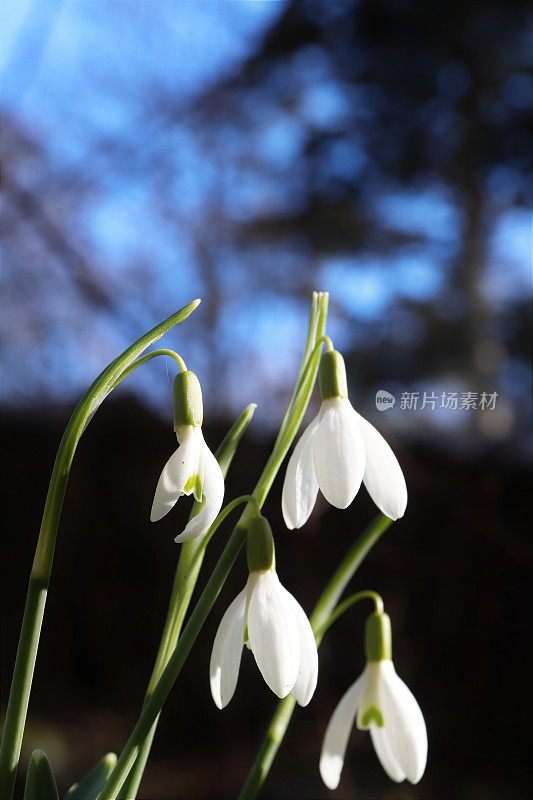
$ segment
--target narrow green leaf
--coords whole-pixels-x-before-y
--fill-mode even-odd
[[[197,307],[201,301],[196,299],[156,326],[136,341],[111,363],[106,368],[93,383],[80,402],[75,412],[81,407],[87,415],[86,426],[103,400],[114,386],[116,381],[145,350],[157,341],[174,326],[184,321]]]
[[[217,449],[215,455],[219,463],[224,476],[225,477],[235,453],[244,433],[249,425],[257,407],[255,403],[250,403],[243,411],[229,430],[221,443]]]
[[[118,757],[113,753],[108,753],[87,773],[76,783],[69,789],[66,796],[66,800],[96,800],[104,786],[116,763]]]
[[[61,440],[53,469],[31,576],[48,581],[51,570],[56,537],[63,499],[71,466],[78,442],[100,405],[128,369],[143,351],[159,339],[174,326],[184,321],[199,304],[201,300],[194,300],[141,337],[105,368],[82,397],[74,411]]]
[[[49,487],[33,564],[8,703],[5,717],[3,735],[0,745],[0,796],[8,800],[12,797],[20,755],[29,699],[45,608],[61,511],[71,467],[78,441],[101,403],[124,376],[131,365],[144,351],[175,325],[184,321],[199,304],[200,300],[194,300],[141,337],[129,347],[101,373],[77,405],[62,438],[55,461]]]
[[[55,780],[50,763],[44,751],[35,749],[32,754],[28,768],[24,793],[23,800],[58,800],[59,797]]]

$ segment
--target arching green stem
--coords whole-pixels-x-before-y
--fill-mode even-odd
[[[4,800],[10,800],[14,788],[39,642],[52,566],[61,511],[73,460],[79,440],[94,414],[104,400],[130,370],[135,360],[151,345],[175,325],[184,321],[199,304],[200,300],[195,300],[147,333],[133,344],[101,373],[82,398],[74,411],[61,440],[53,468],[29,582],[28,590],[0,749],[0,797]]]
[[[369,599],[374,602],[376,612],[383,613],[384,608],[382,599],[380,595],[374,591],[370,590],[363,590],[350,596],[337,606],[335,610],[321,628],[320,630],[316,631],[316,635],[322,638],[328,629],[345,613],[354,605],[362,600]]]
[[[150,352],[137,359],[124,370],[112,387],[113,389],[121,383],[125,378],[129,374],[145,363],[157,357],[164,356],[170,357],[175,361],[182,372],[187,370],[185,362],[179,354],[173,350],[161,348]]]

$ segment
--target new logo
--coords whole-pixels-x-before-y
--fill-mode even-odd
[[[375,404],[377,409],[381,411],[386,411],[393,407],[395,403],[395,396],[384,390],[378,390],[375,397]]]

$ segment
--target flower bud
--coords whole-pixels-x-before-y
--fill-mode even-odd
[[[348,396],[346,373],[345,365],[343,357],[338,351],[333,350],[324,352],[321,358],[319,373],[319,377],[320,389],[322,400],[338,397],[347,398]]]
[[[375,612],[367,618],[365,628],[365,653],[367,661],[376,662],[392,659],[392,642],[390,618],[386,613]]]
[[[258,515],[253,518],[248,526],[247,545],[247,557],[248,567],[250,572],[263,572],[275,569],[275,552],[273,536],[269,522],[265,517]]]
[[[203,407],[201,387],[197,376],[191,371],[187,370],[177,374],[174,380],[173,387],[174,411],[174,429],[177,431],[180,426],[190,426],[201,427],[203,419]]]

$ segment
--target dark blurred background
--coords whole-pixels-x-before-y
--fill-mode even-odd
[[[396,668],[419,699],[429,727],[428,772],[418,786],[390,784],[377,761],[368,736],[354,731],[340,787],[331,795],[317,773],[321,738],[334,705],[362,668],[362,627],[366,609],[358,608],[336,625],[320,647],[320,684],[310,707],[298,712],[262,794],[263,798],[433,798],[469,800],[530,796],[530,587],[533,552],[528,520],[531,490],[531,329],[530,138],[525,124],[533,82],[527,67],[532,35],[526,2],[372,0],[315,2],[88,0],[10,0],[1,11],[3,214],[3,502],[2,698],[6,700],[31,562],[52,462],[61,434],[77,399],[98,372],[133,339],[194,297],[204,298],[194,316],[165,339],[201,377],[206,399],[206,438],[214,448],[241,407],[254,400],[260,404],[227,481],[227,498],[250,491],[269,452],[297,370],[312,289],[331,293],[329,332],[349,363],[352,403],[387,436],[402,463],[411,495],[405,518],[393,526],[365,563],[352,586],[379,590],[393,619]],[[38,745],[48,752],[63,790],[108,750],[120,750],[136,719],[158,642],[177,556],[173,537],[187,519],[186,501],[156,527],[147,518],[160,468],[175,446],[170,422],[171,371],[160,361],[135,372],[101,409],[79,446],[65,503],[29,716],[23,759]],[[144,800],[235,797],[276,703],[246,655],[235,698],[223,713],[210,700],[208,656],[220,617],[247,577],[240,558],[165,708],[141,792]],[[376,513],[364,490],[345,513],[320,504],[303,531],[287,534],[280,513],[281,474],[265,507],[277,531],[279,576],[308,611],[350,543]],[[382,389],[395,396],[394,408],[378,409],[374,396]],[[228,525],[209,549],[206,574],[228,534]]]

